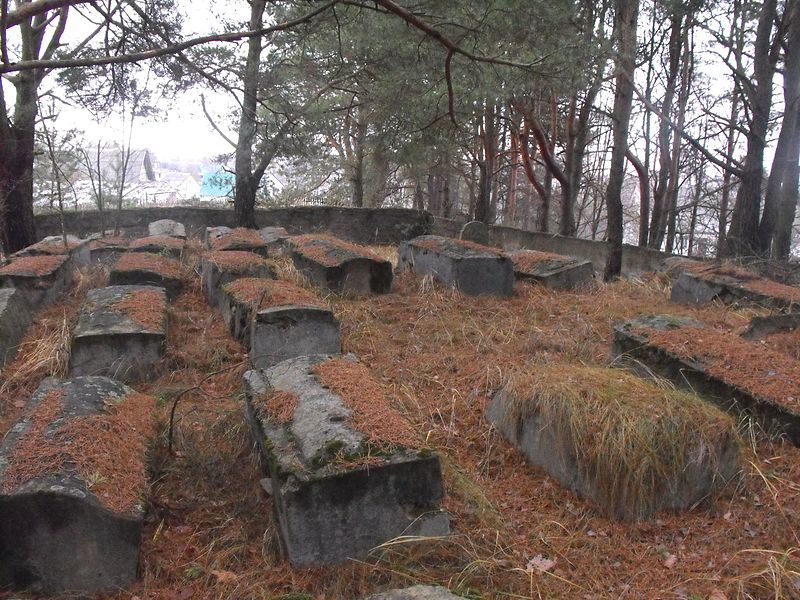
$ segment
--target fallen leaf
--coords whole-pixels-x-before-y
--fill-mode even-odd
[[[551,570],[555,566],[556,562],[555,560],[551,560],[540,555],[536,555],[528,561],[526,568],[526,572],[531,573],[543,573]]]
[[[673,554],[671,554],[664,560],[663,564],[666,568],[670,569],[674,567],[676,565],[677,561],[677,556]]]

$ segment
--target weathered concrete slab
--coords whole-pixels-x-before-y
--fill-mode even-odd
[[[249,251],[267,257],[269,253],[269,247],[260,234],[258,230],[244,228],[212,227],[206,228],[205,241],[206,248],[213,251]]]
[[[435,536],[449,533],[449,519],[439,508],[443,492],[439,459],[431,449],[421,447],[412,428],[391,406],[364,366],[352,360],[316,355],[287,360],[267,370],[248,371],[244,377],[248,415],[253,428],[253,434],[272,479],[273,503],[284,553],[294,565],[328,564],[364,557],[375,546],[401,535]]]
[[[149,285],[164,288],[169,299],[173,300],[180,292],[183,286],[181,275],[181,265],[179,261],[156,254],[145,252],[130,252],[120,256],[110,271],[109,280],[109,285]]]
[[[800,363],[790,357],[771,350],[756,342],[750,342],[736,335],[719,332],[691,319],[666,315],[642,317],[625,323],[615,325],[612,353],[621,364],[630,366],[634,370],[646,369],[694,391],[728,411],[744,416],[753,415],[767,430],[780,430],[796,445],[800,445]]]
[[[165,289],[151,286],[132,286],[122,285],[90,290],[80,312],[78,322],[73,335],[70,363],[70,375],[107,375],[126,382],[143,381],[156,377],[154,366],[162,357],[165,349],[167,326],[167,303]]]
[[[486,224],[480,221],[470,221],[463,225],[459,233],[459,239],[462,240],[484,245],[489,245],[489,231]]]
[[[686,261],[682,267],[672,287],[671,300],[678,303],[693,304],[707,303],[715,300],[728,304],[735,304],[747,306],[759,306],[777,309],[787,309],[793,312],[800,312],[800,288],[782,284],[766,279],[744,269],[728,265],[703,265],[692,268]]]
[[[148,224],[148,234],[155,237],[168,236],[185,240],[187,238],[185,226],[181,223],[170,219],[161,219]]]
[[[391,590],[374,594],[364,598],[363,600],[460,600],[464,597],[455,595],[446,588],[437,586],[416,585],[411,587]]]
[[[267,278],[274,279],[276,275],[273,265],[258,254],[245,251],[216,251],[204,253],[201,269],[203,290],[211,306],[220,306],[222,301],[222,287],[238,278]]]
[[[42,255],[16,258],[9,264],[0,269],[0,288],[14,288],[20,291],[32,311],[52,303],[66,293],[72,282],[73,263],[69,256],[63,255]]]
[[[106,236],[93,239],[89,244],[90,256],[90,263],[110,266],[114,264],[123,253],[127,252],[130,242],[128,238],[120,236]]]
[[[285,243],[290,236],[284,227],[268,226],[260,229],[259,234],[267,245],[269,256],[275,256],[282,255],[285,250]]]
[[[445,285],[455,287],[466,295],[491,295],[503,297],[510,297],[513,291],[514,277],[513,263],[511,259],[495,249],[470,242],[430,235],[426,235],[401,243],[399,251],[399,270],[410,270],[419,275],[431,275]]]
[[[739,447],[734,420],[693,394],[663,387],[626,372],[609,368],[550,364],[531,367],[529,371],[513,376],[493,398],[486,410],[486,418],[534,464],[540,467],[565,487],[591,500],[607,515],[623,520],[650,519],[660,510],[682,511],[689,509],[725,484],[738,470],[737,462]]]
[[[32,245],[27,247],[12,255],[12,258],[30,256],[44,256],[69,255],[72,259],[74,265],[79,267],[88,265],[90,261],[90,240],[86,239],[82,239],[67,233],[67,243],[65,247],[63,236],[49,236]]]
[[[338,293],[348,293],[360,295],[389,293],[393,279],[392,264],[366,248],[327,235],[303,235],[289,238],[288,242],[294,266],[300,271],[315,285],[323,289]]]
[[[17,349],[31,322],[31,315],[26,301],[21,292],[13,288],[0,289],[0,370],[6,364],[12,361],[16,355]]]
[[[791,313],[787,314],[775,314],[752,317],[751,321],[746,330],[741,336],[747,339],[752,340],[761,339],[774,333],[785,332],[790,332],[800,327],[800,313]]]
[[[568,290],[589,287],[594,281],[594,268],[591,262],[563,255],[529,250],[519,250],[508,253],[514,264],[514,274],[517,280],[526,281],[534,281],[548,288],[558,290]]]
[[[237,339],[250,343],[251,337],[251,324],[256,313],[260,310],[284,306],[304,306],[320,309],[329,310],[329,306],[314,292],[285,281],[263,278],[243,277],[221,286],[219,307],[231,335]],[[324,353],[338,353],[339,349],[326,351]],[[308,354],[323,353],[321,350]]]
[[[151,236],[135,239],[130,242],[129,249],[134,252],[144,252],[156,254],[169,257],[180,260],[186,247],[186,243],[184,239],[173,237],[166,235]]]
[[[0,443],[0,588],[24,590],[37,596],[53,594],[92,594],[124,588],[136,579],[146,495],[149,489],[147,470],[147,449],[154,434],[154,398],[135,393],[125,385],[104,377],[79,377],[67,380],[47,378],[30,399],[23,416]]]

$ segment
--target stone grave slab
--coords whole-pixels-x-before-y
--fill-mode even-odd
[[[707,264],[701,263],[693,267],[686,261],[679,270],[671,291],[671,301],[686,304],[701,304],[713,301],[746,306],[758,306],[776,309],[787,309],[793,312],[800,312],[800,288],[774,282],[744,269],[730,265]]]
[[[59,235],[55,236],[48,236],[36,243],[21,250],[13,255],[12,257],[69,255],[72,259],[74,265],[79,267],[88,265],[90,261],[90,240],[86,239],[82,239],[67,233],[67,244],[65,248],[63,237]]]
[[[154,367],[164,354],[167,328],[167,302],[165,289],[152,286],[121,285],[90,290],[79,314],[78,322],[73,335],[70,362],[70,375],[107,375],[126,382],[144,381],[156,377]]]
[[[486,410],[486,418],[532,463],[540,467],[565,487],[592,501],[605,515],[622,520],[650,519],[660,510],[682,511],[689,509],[725,484],[738,470],[739,445],[734,419],[694,395],[684,391],[665,388],[627,372],[611,368],[549,363],[532,366],[524,372],[512,375],[503,388],[494,395]]]
[[[6,364],[12,361],[16,355],[17,349],[31,322],[31,315],[26,301],[21,292],[13,288],[2,288],[0,292],[0,370]]]
[[[261,236],[258,230],[246,228],[210,227],[206,229],[205,243],[207,249],[214,251],[249,251],[267,257],[269,253],[269,249],[268,245]]]
[[[668,379],[680,386],[687,387],[724,409],[743,416],[754,416],[766,429],[782,431],[793,444],[800,445],[800,362],[735,334],[717,331],[689,318],[666,315],[642,317],[614,326],[614,339],[612,352],[622,365],[630,366],[634,370],[650,371]]]
[[[508,253],[514,264],[514,274],[517,280],[526,281],[534,281],[548,288],[556,290],[567,290],[589,287],[594,282],[594,268],[591,262],[573,257],[551,253],[529,250],[519,250]]]
[[[99,264],[109,266],[113,265],[121,255],[128,251],[130,240],[122,236],[106,236],[93,239],[89,244],[90,258],[90,264]]]
[[[283,255],[286,241],[290,236],[285,228],[276,226],[268,226],[260,229],[259,234],[268,247],[268,252],[270,256],[274,256]]]
[[[0,443],[0,588],[23,590],[37,595],[66,594],[90,595],[105,592],[115,592],[136,580],[146,498],[149,491],[147,451],[155,432],[154,399],[135,392],[125,385],[104,377],[78,377],[73,379],[45,379],[30,399],[23,415]]]
[[[154,237],[167,236],[184,240],[187,238],[185,226],[181,223],[170,219],[162,219],[149,223],[148,228],[148,235]]]
[[[423,447],[411,427],[393,408],[364,365],[348,358],[314,355],[290,359],[266,370],[247,371],[244,376],[247,410],[255,439],[270,475],[274,509],[284,554],[296,566],[340,563],[352,558],[364,558],[372,548],[398,536],[441,536],[449,533],[449,518],[439,507],[443,494],[439,459],[433,450]]]
[[[220,306],[222,301],[222,287],[238,278],[267,278],[274,279],[276,275],[273,265],[261,255],[246,251],[214,251],[204,253],[201,266],[202,286],[205,294],[212,306]]]
[[[464,597],[455,595],[446,588],[437,586],[416,585],[406,588],[390,590],[374,594],[364,598],[363,600],[459,600]]]
[[[774,314],[752,317],[750,323],[745,331],[742,335],[745,339],[755,340],[764,338],[774,333],[790,332],[800,328],[800,313],[789,313],[787,314]]]
[[[178,260],[147,252],[129,252],[120,256],[110,271],[109,280],[109,285],[148,285],[165,288],[169,299],[173,300],[180,292],[183,286],[181,275],[181,264]]]
[[[72,274],[73,264],[69,256],[63,255],[40,255],[16,258],[9,264],[0,268],[0,288],[14,288],[20,291],[32,311],[52,303],[67,292],[72,282]]]
[[[425,235],[400,243],[398,269],[412,271],[419,275],[431,275],[446,286],[456,287],[463,293],[469,295],[492,295],[502,297],[510,297],[513,291],[514,271],[512,260],[496,249],[470,242],[431,235]]]
[[[130,242],[129,247],[130,251],[151,253],[169,257],[180,260],[182,258],[186,245],[185,240],[177,237],[173,237],[166,235],[160,235],[135,239]]]
[[[326,235],[303,235],[289,238],[288,242],[294,266],[315,285],[331,292],[361,295],[389,293],[393,277],[392,264],[365,247],[354,244]]]

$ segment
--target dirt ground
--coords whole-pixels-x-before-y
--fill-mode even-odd
[[[270,499],[259,484],[262,475],[244,417],[241,375],[247,368],[247,350],[228,335],[219,312],[209,308],[200,290],[199,276],[191,263],[186,270],[186,289],[171,306],[168,348],[156,381],[136,389],[158,397],[161,428],[153,462],[153,482],[142,550],[140,582],[112,598],[349,599],[384,589],[421,583],[443,585],[468,598],[673,598],[721,600],[725,598],[800,598],[800,449],[743,430],[742,473],[720,495],[683,514],[661,514],[654,522],[616,523],[530,465],[483,420],[483,410],[488,398],[512,372],[535,362],[558,360],[593,365],[609,365],[612,323],[641,314],[666,313],[694,316],[719,330],[740,333],[755,311],[719,306],[692,308],[669,304],[669,282],[661,276],[622,281],[575,293],[550,291],[532,284],[517,284],[512,299],[471,298],[412,275],[397,276],[391,294],[362,298],[329,297],[343,328],[345,351],[356,353],[420,434],[438,449],[444,469],[447,510],[452,514],[452,535],[447,538],[390,542],[375,550],[371,559],[328,568],[295,569],[279,558]],[[6,369],[0,393],[0,431],[4,433],[20,415],[26,398],[47,373],[62,374],[70,331],[85,290],[102,282],[102,273],[84,274],[72,296],[41,313],[18,360]],[[764,344],[798,358],[800,338],[784,335]],[[278,272],[297,281],[287,260],[279,259]],[[175,405],[175,426],[169,451],[169,417]],[[394,257],[393,249],[376,248],[382,256]]]

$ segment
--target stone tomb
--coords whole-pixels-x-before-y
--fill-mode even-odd
[[[78,377],[65,380],[50,378],[44,380],[27,404],[24,414],[0,444],[0,588],[29,591],[39,596],[53,594],[94,594],[105,591],[115,592],[136,580],[146,496],[149,489],[147,470],[147,450],[155,432],[154,399],[134,392],[125,385],[104,377]]]
[[[163,235],[134,239],[130,242],[129,249],[134,252],[144,252],[162,255],[181,260],[186,246],[186,241],[180,238]]]
[[[496,249],[471,242],[430,235],[424,235],[402,243],[399,252],[399,270],[410,270],[419,275],[431,275],[445,285],[458,288],[462,293],[469,295],[492,295],[502,297],[510,297],[513,291],[514,271],[512,260]]]
[[[260,228],[259,234],[268,247],[268,252],[270,256],[274,256],[283,254],[285,247],[285,243],[290,236],[285,228],[274,226]]]
[[[641,317],[615,326],[612,352],[619,362],[636,370],[651,371],[672,381],[677,385],[689,388],[727,410],[745,416],[754,416],[766,429],[783,431],[794,445],[800,445],[800,363],[792,358],[734,334],[719,332],[689,318],[666,315]]]
[[[90,255],[90,263],[111,266],[118,260],[121,255],[128,251],[130,239],[120,236],[107,236],[103,237],[98,237],[92,240],[89,245]]]
[[[67,245],[65,246],[63,237],[59,235],[45,237],[40,241],[17,252],[11,257],[38,256],[42,256],[69,255],[72,259],[73,264],[78,267],[88,265],[90,261],[90,240],[84,240],[73,235],[67,234]]]
[[[757,315],[752,318],[746,330],[742,335],[746,339],[755,340],[764,338],[775,333],[790,332],[800,328],[800,313],[790,313],[786,314],[773,314],[761,316]]]
[[[288,242],[294,266],[315,285],[331,292],[361,295],[389,293],[393,277],[392,264],[366,248],[326,235],[303,235],[290,238]]]
[[[12,288],[0,289],[0,369],[15,358],[17,349],[31,322],[31,317],[27,303],[20,291]]]
[[[217,251],[205,253],[202,260],[201,270],[202,276],[202,287],[210,305],[215,306],[221,305],[222,297],[222,286],[240,278],[267,278],[274,279],[276,275],[273,265],[262,256],[252,252],[242,251]]]
[[[284,554],[296,566],[339,563],[352,559],[364,559],[371,549],[398,536],[441,536],[449,533],[449,518],[439,507],[443,492],[439,459],[431,449],[423,447],[411,427],[393,408],[365,366],[348,358],[315,355],[289,359],[267,370],[248,371],[244,376],[247,410],[254,437],[270,475],[274,509]]]
[[[567,256],[544,252],[529,250],[519,250],[508,253],[514,264],[514,273],[517,280],[526,281],[534,281],[548,288],[556,290],[567,290],[586,287],[592,284],[594,280],[594,268],[591,262]]]
[[[776,309],[788,309],[800,312],[800,288],[782,284],[769,280],[749,271],[735,266],[699,263],[695,266],[686,261],[679,264],[677,269],[678,275],[672,286],[670,301],[687,304],[702,304],[717,300],[724,303],[766,307]]]
[[[148,235],[154,237],[168,236],[171,237],[186,240],[187,237],[184,225],[176,221],[169,219],[162,219],[149,223],[148,228]]]
[[[207,227],[205,235],[205,245],[207,249],[214,251],[247,251],[255,253],[265,257],[269,256],[269,247],[260,234],[258,230],[246,228],[230,228],[221,226],[219,227]]]
[[[592,501],[604,514],[620,520],[650,519],[660,510],[687,510],[725,484],[738,470],[738,442],[734,419],[688,392],[665,388],[619,369],[548,363],[535,366],[510,378],[502,389],[495,394],[486,410],[486,417],[502,435],[521,451],[529,461],[540,467],[565,487]]]
[[[173,300],[181,291],[183,284],[181,277],[181,265],[179,261],[156,254],[145,252],[129,252],[120,256],[110,271],[109,280],[109,285],[148,285],[165,288],[169,299]]]
[[[108,375],[127,382],[147,380],[156,377],[153,367],[161,358],[165,350],[167,326],[167,303],[165,289],[151,286],[109,286],[109,287],[90,290],[80,312],[78,322],[73,335],[70,363],[70,375]]]
[[[32,311],[39,308],[50,304],[65,294],[71,285],[73,264],[69,256],[65,255],[40,255],[16,258],[9,264],[0,269],[0,288],[14,288],[20,291]]]
[[[330,309],[316,294],[285,281],[251,278],[243,278],[231,282],[223,287],[221,306],[223,315],[234,337],[249,341],[251,363],[256,368],[264,369],[290,358],[312,354],[338,354],[341,350],[341,340],[340,325]]]

